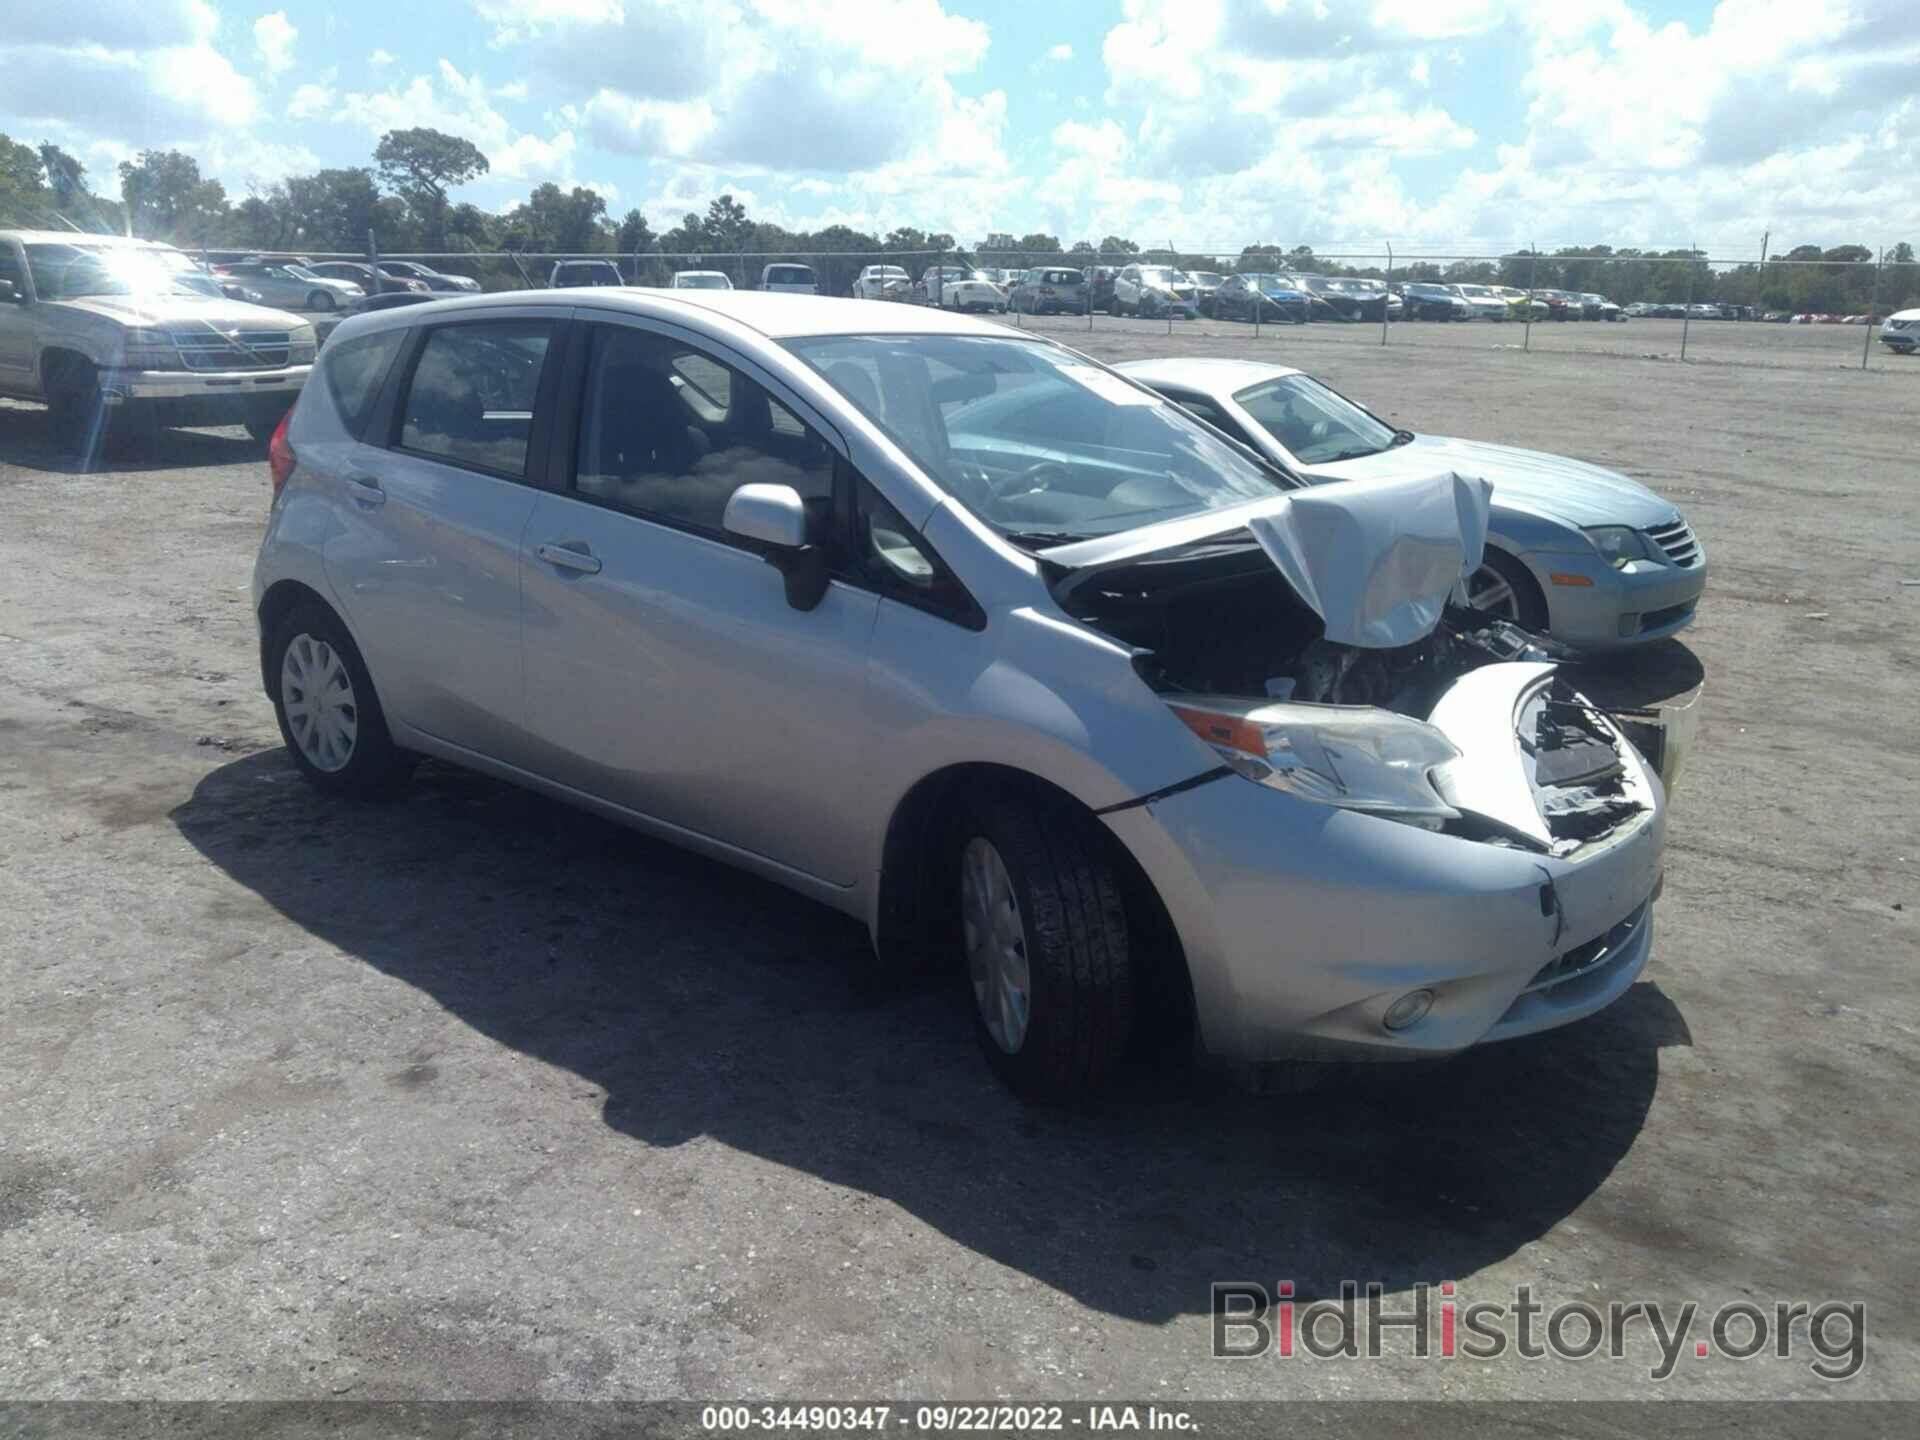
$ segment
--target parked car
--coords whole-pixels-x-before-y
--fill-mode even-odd
[[[1588,653],[1666,639],[1691,623],[1707,579],[1706,553],[1679,510],[1625,475],[1571,459],[1501,445],[1424,435],[1397,428],[1298,370],[1261,362],[1226,359],[1167,359],[1125,363],[1117,368],[1309,482],[1391,479],[1448,471],[1482,477],[1493,485],[1486,555],[1466,587],[1471,607]]]
[[[958,311],[1005,312],[1009,297],[981,271],[960,267],[929,267],[915,287],[915,300]]]
[[[382,275],[392,278],[417,281],[433,293],[477,293],[482,289],[478,280],[467,276],[448,275],[416,262],[401,260],[382,259],[376,263]]]
[[[1681,307],[1687,318],[1698,320],[1718,320],[1723,318],[1722,308],[1717,304],[1703,302]]]
[[[56,444],[85,456],[142,418],[155,424],[240,424],[264,441],[306,381],[317,347],[314,326],[293,314],[227,299],[189,257],[168,245],[108,236],[25,230],[0,230],[0,395],[45,403]]]
[[[911,299],[912,281],[906,270],[899,266],[882,264],[864,267],[853,284],[853,296],[860,299],[904,301]]]
[[[1896,312],[1888,316],[1881,330],[1880,342],[1896,354],[1911,354],[1920,344],[1920,309],[1909,309]]]
[[[241,262],[216,269],[216,277],[232,280],[261,295],[264,302],[283,309],[325,312],[344,309],[367,292],[361,286],[350,281],[328,277],[300,265],[278,262]]]
[[[763,266],[760,289],[771,292],[781,293],[820,294],[816,274],[809,265],[790,262],[780,262]]]
[[[1056,313],[1081,314],[1087,310],[1086,280],[1082,271],[1070,267],[1042,266],[1028,270],[1026,279],[1009,294],[1008,299],[1012,309],[1021,313],[1034,314]]]
[[[1549,318],[1550,310],[1546,303],[1528,291],[1508,286],[1495,286],[1490,288],[1497,297],[1507,302],[1511,318],[1524,321],[1529,319],[1542,320]]]
[[[1557,322],[1576,321],[1582,318],[1584,307],[1577,297],[1566,291],[1551,289],[1533,291],[1534,297],[1548,308],[1546,318]]]
[[[1333,318],[1351,321],[1361,320],[1378,321],[1404,311],[1404,303],[1393,297],[1382,283],[1368,279],[1309,275],[1300,277],[1301,282],[1326,308],[1326,313]]]
[[[598,259],[560,260],[553,265],[548,282],[549,288],[623,287],[626,283],[616,264],[610,260]]]
[[[1224,281],[1224,276],[1220,273],[1205,271],[1188,271],[1188,276],[1194,287],[1196,307],[1202,316],[1212,316],[1212,297]]]
[[[1093,309],[1117,313],[1112,310],[1112,298],[1114,282],[1119,272],[1120,267],[1102,265],[1089,268],[1085,272],[1089,289],[1089,301]]]
[[[1410,320],[1465,321],[1475,318],[1472,304],[1445,285],[1434,283],[1411,282],[1404,285],[1401,295],[1405,318]]]
[[[1490,287],[1478,284],[1458,283],[1446,287],[1467,303],[1471,310],[1470,318],[1503,323],[1513,316],[1513,309],[1509,302]]]
[[[1282,275],[1256,272],[1229,276],[1214,293],[1211,302],[1213,316],[1220,319],[1305,324],[1311,319],[1314,302],[1309,294]]]
[[[672,273],[669,288],[685,290],[733,290],[731,278],[723,272],[711,270],[683,270]]]
[[[1193,319],[1198,314],[1194,284],[1184,273],[1172,267],[1147,264],[1130,264],[1120,270],[1115,278],[1110,310],[1112,314],[1151,317],[1173,315]]]
[[[348,320],[272,446],[272,502],[252,581],[262,673],[292,764],[318,791],[344,800],[393,790],[423,754],[520,784],[765,877],[864,921],[882,963],[949,964],[971,984],[973,1024],[992,1069],[1024,1096],[1072,1102],[1100,1088],[1143,1032],[1171,1033],[1221,1061],[1435,1057],[1580,1020],[1624,995],[1647,963],[1662,856],[1665,770],[1680,752],[1646,726],[1644,754],[1517,630],[1444,604],[1483,546],[1486,483],[1441,471],[1393,482],[1306,488],[1123,376],[1044,338],[929,309],[608,289],[560,305],[509,295]]]
[[[432,293],[426,283],[416,278],[385,274],[368,263],[349,261],[322,261],[303,267],[322,277],[355,285],[367,296],[391,292],[410,292],[424,295]]]

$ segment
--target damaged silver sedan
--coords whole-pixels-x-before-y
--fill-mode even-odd
[[[1069,1099],[1097,1088],[1146,1030],[1178,1027],[1209,1055],[1234,1062],[1436,1056],[1573,1021],[1617,999],[1645,966],[1661,869],[1664,787],[1679,752],[1657,716],[1610,717],[1582,698],[1531,634],[1458,604],[1486,543],[1488,484],[1449,472],[1303,488],[1149,390],[1064,347],[959,316],[768,293],[606,291],[451,301],[347,322],[275,443],[276,502],[254,577],[265,680],[295,764],[322,789],[354,795],[393,788],[422,753],[487,771],[765,875],[864,919],[882,958],[964,972],[989,1062],[1022,1095]]]

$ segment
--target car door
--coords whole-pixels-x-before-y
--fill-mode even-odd
[[[393,362],[385,393],[360,443],[338,464],[337,528],[322,546],[326,570],[369,665],[389,717],[436,740],[515,765],[526,760],[520,644],[520,546],[545,474],[546,436],[567,310],[557,307],[526,307],[419,328]]]
[[[813,610],[795,609],[764,547],[723,530],[727,499],[743,483],[787,484],[800,492],[825,544],[843,523],[849,477],[839,438],[822,417],[759,367],[695,334],[669,325],[610,322],[589,327],[570,474],[562,488],[540,495],[526,531],[522,560],[527,712],[537,774],[642,815],[836,885],[852,884],[869,854],[854,819],[867,722],[863,707],[865,661],[878,603],[875,594],[836,579]]]
[[[30,315],[28,275],[23,253],[17,242],[0,237],[0,281],[11,282],[15,293],[13,302],[0,301],[0,392],[31,394],[35,389],[33,327]]]

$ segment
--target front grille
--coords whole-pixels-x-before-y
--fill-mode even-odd
[[[1677,520],[1672,524],[1650,530],[1648,534],[1666,555],[1672,564],[1681,568],[1690,568],[1700,563],[1700,547],[1694,534],[1684,520]]]
[[[233,340],[223,333],[212,330],[174,335],[185,368],[202,371],[277,368],[288,364],[291,337],[287,331],[240,331]]]
[[[1644,903],[1629,916],[1601,935],[1560,955],[1540,969],[1522,993],[1529,994],[1545,991],[1592,973],[1620,955],[1632,940],[1646,915],[1647,907]]]

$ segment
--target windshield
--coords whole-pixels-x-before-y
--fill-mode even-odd
[[[1017,540],[1040,545],[1117,532],[1176,517],[1273,497],[1287,481],[1173,405],[1101,367],[1046,342],[990,336],[814,336],[787,342],[788,347],[896,442],[939,485],[985,522]]]
[[[1177,283],[1185,283],[1181,273],[1165,267],[1143,267],[1140,272],[1141,283],[1170,285]]]
[[[91,247],[42,243],[24,247],[37,295],[41,300],[58,300],[89,296],[156,295],[199,296],[205,293],[185,279],[196,272],[188,258],[175,252],[114,247]]]
[[[1219,273],[1201,271],[1192,273],[1192,279],[1197,283],[1212,287],[1216,287],[1223,283],[1223,278]]]
[[[683,273],[675,277],[677,288],[732,289],[730,282],[725,275],[709,273]]]
[[[1307,464],[1329,464],[1379,453],[1395,445],[1396,432],[1322,384],[1304,375],[1290,375],[1261,383],[1235,394],[1234,400],[1300,462]]]

